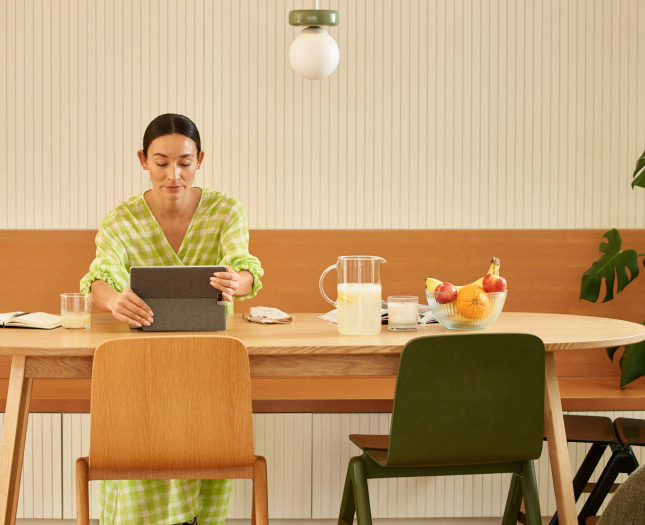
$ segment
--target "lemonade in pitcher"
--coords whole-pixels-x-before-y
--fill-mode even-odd
[[[342,283],[337,286],[337,298],[338,330],[341,335],[369,335],[378,334],[381,329],[381,285],[370,283]]]
[[[337,329],[340,334],[358,336],[379,334],[381,330],[381,289],[380,266],[387,261],[381,257],[360,255],[356,256],[339,256],[336,264],[330,266],[323,271],[319,281],[319,287],[322,297],[337,308]],[[332,301],[324,291],[323,282],[326,274],[332,270],[337,270],[338,276],[337,289],[337,301]]]

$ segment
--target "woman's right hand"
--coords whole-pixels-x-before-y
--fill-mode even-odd
[[[154,321],[153,317],[153,313],[149,306],[128,287],[125,287],[122,292],[116,292],[110,299],[107,306],[116,320],[128,322],[130,326],[139,328],[143,325],[148,326]]]

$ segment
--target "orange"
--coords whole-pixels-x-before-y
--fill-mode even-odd
[[[485,291],[477,285],[468,285],[462,287],[459,291],[456,299],[458,312],[463,316],[469,319],[481,319],[488,313],[490,306],[490,301]]]

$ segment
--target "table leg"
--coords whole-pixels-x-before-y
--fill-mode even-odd
[[[546,352],[545,382],[545,431],[547,439],[559,520],[562,525],[577,525],[577,519],[572,477],[562,411],[562,407],[556,371],[555,357],[553,352]]]
[[[0,520],[6,525],[14,525],[15,523],[20,484],[20,479],[22,467],[32,385],[33,380],[25,375],[27,357],[23,356],[14,356],[12,360],[0,455]]]

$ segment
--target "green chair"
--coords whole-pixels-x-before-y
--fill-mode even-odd
[[[545,363],[545,350],[541,339],[529,334],[468,334],[416,338],[407,344],[401,355],[389,436],[365,435],[350,435],[350,440],[362,450],[362,455],[350,458],[338,523],[352,525],[356,513],[359,525],[371,525],[372,521],[367,479],[498,473],[513,473],[503,520],[504,525],[516,524],[523,497],[529,525],[542,524],[533,461],[542,453],[543,435]]]

